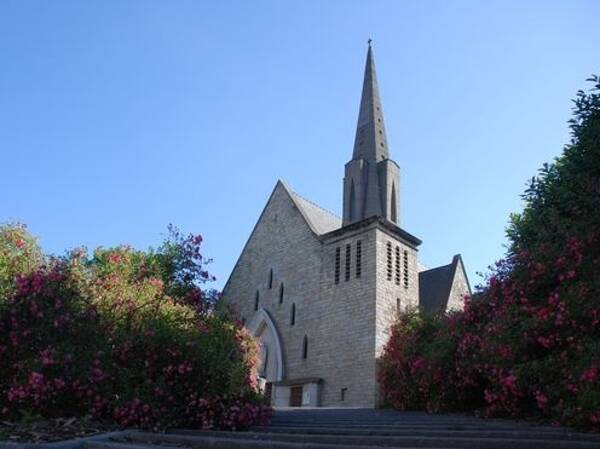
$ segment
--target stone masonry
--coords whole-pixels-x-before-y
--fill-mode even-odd
[[[420,240],[399,227],[399,167],[389,156],[372,50],[369,45],[353,159],[345,166],[343,220],[295,193],[283,181],[278,181],[224,288],[223,299],[234,307],[247,327],[261,341],[261,366],[259,372],[263,386],[273,405],[286,406],[332,406],[377,407],[380,403],[377,375],[377,362],[388,339],[390,328],[400,310],[419,308],[425,313],[437,313],[461,306],[463,297],[470,289],[461,258],[455,255],[451,264],[428,270],[421,270],[418,255]]]

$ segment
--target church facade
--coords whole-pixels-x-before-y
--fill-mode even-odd
[[[377,381],[377,361],[388,338],[390,328],[398,312],[407,308],[419,308],[425,313],[435,313],[461,307],[463,296],[471,291],[460,254],[455,256],[448,265],[426,270],[421,268],[418,257],[419,239],[400,227],[399,204],[400,168],[390,157],[386,136],[372,49],[369,45],[352,159],[346,164],[343,185],[343,214],[340,218],[297,194],[282,181],[278,181],[247,242],[224,288],[223,299],[237,309],[247,328],[259,339],[261,347],[260,377],[271,404],[277,406],[330,406],[377,407],[381,402]]]

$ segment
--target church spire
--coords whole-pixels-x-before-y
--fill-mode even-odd
[[[344,190],[343,226],[375,216],[380,217],[394,224],[399,225],[399,167],[389,156],[388,148],[372,48],[370,39],[369,41],[359,113],[352,159],[345,165]]]
[[[356,133],[354,145],[353,159],[362,159],[378,162],[389,157],[381,102],[380,98],[373,53],[371,39],[369,39],[360,106]]]

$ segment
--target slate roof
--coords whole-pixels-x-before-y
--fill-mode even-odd
[[[450,264],[419,272],[419,306],[423,312],[430,314],[443,313],[446,309],[457,267],[461,259],[460,255],[455,255]]]
[[[280,180],[279,182],[285,189],[303,216],[314,233],[319,236],[323,236],[336,231],[343,232],[369,224],[374,221],[378,221],[382,225],[402,238],[414,247],[416,247],[422,243],[421,240],[392,223],[379,217],[374,216],[361,221],[353,223],[342,228],[343,222],[341,218],[295,192],[284,182]]]
[[[388,143],[386,137],[386,132],[384,124],[383,109],[380,97],[372,47],[369,45],[367,54],[359,112],[353,152],[353,159],[363,159],[370,162],[378,162],[389,158]]]
[[[318,235],[322,235],[339,228],[342,226],[342,222],[341,218],[310,201],[290,190],[290,193],[294,201],[306,219],[313,230]]]

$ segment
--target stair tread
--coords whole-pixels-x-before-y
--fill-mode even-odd
[[[203,447],[214,449],[347,449],[347,445],[285,442],[276,441],[266,445],[264,441],[250,440],[244,440],[224,438],[212,438],[214,439]],[[164,445],[157,445],[137,444],[106,441],[96,441],[83,444],[84,449],[173,449],[174,446]],[[416,447],[403,446],[397,449],[455,449],[457,448],[434,447],[436,448]],[[381,449],[381,446],[368,446],[362,445],[360,449]],[[195,446],[196,449],[200,449],[200,446]],[[394,449],[389,446],[385,449]]]
[[[254,427],[250,430],[258,432],[310,434],[344,434],[348,435],[383,436],[387,435],[394,436],[426,435],[439,436],[443,436],[472,437],[480,435],[486,437],[490,437],[496,435],[499,437],[508,436],[531,439],[547,437],[570,439],[587,439],[591,441],[600,441],[600,435],[587,434],[583,433],[573,432],[561,429],[538,429],[490,428],[481,427],[476,429],[436,429],[426,428],[420,429],[402,428],[376,429],[368,428],[360,429],[349,427],[345,428],[325,427],[327,426],[310,428],[300,427],[279,427],[265,426],[263,427]]]
[[[155,441],[160,443],[173,442],[189,445],[213,438],[257,441],[268,442],[287,442],[325,444],[342,444],[350,446],[403,447],[411,446],[420,447],[487,448],[494,448],[529,449],[533,447],[564,449],[586,448],[594,449],[600,447],[600,441],[564,439],[557,439],[553,434],[551,439],[533,438],[526,439],[509,437],[510,438],[480,436],[467,438],[440,436],[425,436],[421,435],[399,436],[331,435],[298,434],[288,433],[250,432],[206,431],[193,435],[133,433],[129,437],[137,441]]]
[[[488,420],[466,415],[431,415],[420,412],[401,412],[390,410],[276,410],[271,424],[267,426],[256,426],[245,432],[207,430],[173,429],[166,433],[152,433],[132,430],[124,435],[83,443],[83,449],[172,449],[176,448],[213,449],[390,449],[396,448],[409,449],[600,449],[600,434],[578,432],[572,429],[543,426],[536,423],[498,419]]]

